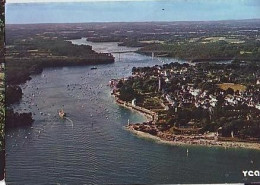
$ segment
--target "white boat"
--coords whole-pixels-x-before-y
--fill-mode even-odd
[[[59,109],[59,113],[58,113],[61,119],[62,118],[63,119],[66,115],[66,114],[62,108],[60,111]]]

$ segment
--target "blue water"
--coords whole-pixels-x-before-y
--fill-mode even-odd
[[[73,184],[127,184],[140,183],[144,184],[173,183],[213,183],[259,181],[257,177],[247,179],[243,177],[242,170],[255,170],[260,168],[260,151],[241,149],[232,149],[201,147],[174,146],[159,144],[154,141],[137,137],[124,129],[128,119],[132,122],[140,122],[146,119],[143,116],[115,104],[114,99],[110,94],[111,89],[107,85],[110,78],[119,78],[129,76],[133,66],[148,66],[176,61],[172,59],[153,58],[133,53],[126,53],[119,56],[115,54],[116,60],[115,64],[98,65],[96,70],[90,70],[91,66],[81,67],[68,67],[45,69],[42,74],[33,76],[31,80],[22,86],[24,94],[21,103],[15,106],[16,110],[33,111],[35,121],[32,128],[19,128],[6,133],[6,179],[9,184],[46,184],[50,183]],[[125,47],[117,47],[116,43],[90,43],[83,39],[73,41],[74,44],[91,44],[96,51],[121,51],[129,49]],[[62,106],[71,121],[58,119],[57,112]],[[187,156],[187,147],[190,151]]]
[[[156,1],[152,1],[104,2],[66,3],[25,3],[17,4],[7,3],[6,8],[6,24],[13,24],[38,23],[64,23],[87,22],[132,22],[155,21],[197,21],[220,20],[247,19],[260,18],[260,4],[258,0],[231,0],[227,1],[223,0],[214,1],[200,0],[195,1],[191,0],[167,0],[163,1],[160,0]]]

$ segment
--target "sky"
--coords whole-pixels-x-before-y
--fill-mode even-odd
[[[56,2],[45,3],[52,0],[44,0],[38,1],[34,0],[35,3],[25,3],[33,0],[20,0],[16,3],[18,0],[7,0],[6,9],[6,24],[19,24],[42,23],[69,23],[92,22],[134,22],[157,21],[201,21],[228,20],[251,19],[260,19],[260,0],[136,0],[132,1],[126,0],[109,0],[105,1],[97,0],[79,0],[85,2],[78,2],[66,0],[62,0],[62,1],[70,1],[62,3],[57,1],[61,1],[61,0],[55,0]]]
[[[151,1],[149,0],[6,0],[7,3],[30,3],[34,2],[32,3],[51,2],[97,2],[112,1]]]

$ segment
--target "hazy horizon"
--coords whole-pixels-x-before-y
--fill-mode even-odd
[[[42,25],[47,24],[45,25],[52,24],[100,24],[98,23],[102,24],[117,23],[150,23],[175,23],[196,22],[221,22],[238,21],[260,21],[260,18],[256,18],[254,19],[239,19],[221,20],[212,20],[206,21],[208,20],[202,21],[128,21],[130,22],[125,21],[113,22],[112,21],[108,22],[81,22],[61,23],[20,23],[6,23],[6,25]]]
[[[195,1],[184,0],[166,1],[137,1],[102,1],[95,2],[91,1],[85,2],[65,2],[61,3],[59,2],[45,3],[6,3],[6,24],[28,24],[51,23],[79,23],[102,22],[163,22],[186,21],[212,21],[233,20],[260,19],[260,4],[255,1],[238,1],[232,0],[227,2],[222,0],[216,1],[207,1],[203,0]]]

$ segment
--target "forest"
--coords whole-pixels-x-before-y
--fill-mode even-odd
[[[139,53],[151,55],[151,51],[155,53],[155,55],[160,55],[164,54],[168,57],[172,57],[180,59],[195,61],[212,61],[231,60],[235,59],[237,60],[244,61],[243,60],[258,61],[260,60],[260,41],[248,41],[244,43],[238,44],[233,43],[229,43],[225,41],[219,41],[217,42],[211,42],[207,43],[195,42],[197,43],[188,42],[168,44],[157,44],[149,45],[139,49]]]

